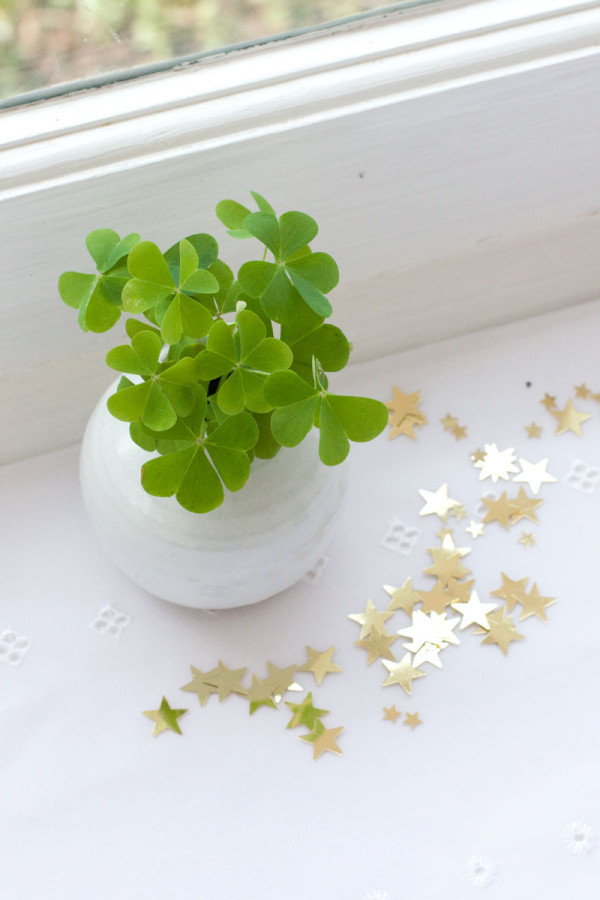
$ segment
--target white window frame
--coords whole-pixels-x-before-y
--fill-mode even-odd
[[[357,361],[596,297],[600,283],[600,183],[597,164],[600,133],[600,0],[441,0],[425,7],[405,9],[247,50],[203,59],[195,65],[0,112],[0,266],[4,274],[3,327],[0,349],[0,414],[5,427],[0,462],[76,441],[94,396],[108,379],[101,359],[114,337],[81,335],[55,293],[59,271],[86,266],[83,238],[90,228],[107,225],[169,242],[192,230],[219,230],[211,208],[225,195],[243,199],[251,187],[267,195],[280,208],[303,207],[320,221],[322,246],[340,261],[343,280],[336,292],[334,317],[355,341]],[[48,427],[41,439],[33,426],[44,415]],[[233,258],[241,261],[245,248],[235,245]]]

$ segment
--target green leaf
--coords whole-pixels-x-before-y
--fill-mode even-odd
[[[231,327],[222,320],[218,318],[213,324],[209,331],[206,346],[208,350],[225,358],[233,363],[237,363],[237,355],[233,339]]]
[[[246,407],[244,388],[242,377],[241,369],[235,368],[232,373],[223,383],[220,387],[217,393],[217,401],[220,407],[227,415],[232,416],[242,412]]]
[[[291,211],[283,214],[279,219],[281,247],[281,258],[286,260],[314,239],[318,232],[318,226],[315,220],[306,214],[299,212]]]
[[[174,292],[174,288],[170,288],[137,279],[131,279],[125,285],[123,289],[122,296],[123,308],[128,312],[134,315],[145,313],[163,300],[172,296]]]
[[[202,381],[210,381],[216,378],[219,378],[231,370],[234,364],[230,359],[219,354],[207,350],[199,353],[195,360],[197,375]]]
[[[323,293],[327,293],[337,286],[339,279],[339,269],[334,259],[326,253],[317,252],[295,259],[286,261],[286,268],[303,278]]]
[[[247,356],[253,352],[262,342],[266,335],[266,329],[260,318],[254,313],[246,309],[242,309],[236,316],[236,325],[240,340],[240,359],[245,362]]]
[[[127,318],[125,325],[127,334],[131,340],[134,336],[142,331],[150,331],[160,337],[160,332],[149,324],[133,318]]]
[[[184,294],[179,292],[170,300],[162,301],[157,308],[157,316],[161,325],[161,334],[166,343],[173,344],[177,343],[184,334],[192,338],[201,338],[208,334],[213,322],[212,314],[200,303]]]
[[[263,261],[251,261],[242,265],[238,273],[238,279],[243,291],[251,297],[260,298],[276,276],[281,272],[277,264]]]
[[[235,230],[243,229],[243,225],[244,219],[252,212],[247,208],[234,200],[223,200],[216,205],[216,215],[227,228]]]
[[[258,439],[253,449],[254,453],[257,458],[268,459],[272,458],[278,453],[281,446],[275,439],[272,433],[271,424],[272,413],[263,414],[255,413],[254,418],[258,427]]]
[[[276,322],[282,324],[294,315],[295,307],[305,305],[298,292],[290,282],[284,269],[280,268],[270,284],[265,290],[261,297],[261,304],[266,313]]]
[[[148,433],[142,424],[136,421],[130,424],[129,431],[132,441],[140,447],[148,452],[154,452],[156,449],[156,439]]]
[[[113,249],[111,254],[106,261],[106,272],[113,270],[121,260],[128,255],[133,248],[139,243],[140,235],[136,233],[131,233],[119,241],[119,243]],[[126,266],[121,266],[124,270],[122,274],[128,276],[129,272]]]
[[[271,206],[265,198],[258,193],[253,191],[250,191],[251,194],[258,206],[261,211],[269,214],[276,218],[275,212]]]
[[[192,411],[195,401],[195,396],[191,386],[168,381],[161,377],[160,386],[164,394],[177,416],[184,417],[188,416]]]
[[[309,384],[294,372],[287,370],[275,372],[267,378],[264,385],[264,396],[273,407],[284,407],[290,404],[302,402],[308,399],[317,397],[317,392],[313,386]]]
[[[348,455],[350,447],[345,431],[329,402],[332,397],[326,397],[322,402],[319,417],[320,436],[319,441],[319,456],[325,465],[331,466],[340,464]]]
[[[120,318],[121,311],[112,301],[110,295],[106,293],[103,275],[98,280],[89,298],[83,301],[79,309],[79,324],[85,330],[89,330],[95,333],[101,333],[110,329]]]
[[[350,346],[348,340],[339,328],[330,324],[324,324],[298,342],[292,344],[294,362],[310,366],[313,356],[317,357],[323,369],[330,372],[342,370],[347,364],[350,353]]]
[[[68,271],[61,274],[58,283],[58,289],[62,300],[69,306],[78,310],[82,303],[87,303],[91,295],[97,280],[97,276]]]
[[[217,312],[222,313],[220,314],[235,311],[235,304],[240,288],[239,284],[235,282],[235,290],[231,290],[234,283],[234,278],[233,273],[229,267],[218,258],[211,266],[209,270],[216,278],[218,283],[219,289],[214,294]]]
[[[332,312],[332,308],[328,299],[316,288],[308,281],[292,269],[286,267],[292,282],[308,306],[319,316],[328,317]]]
[[[129,271],[133,278],[175,290],[175,285],[166,261],[157,245],[148,241],[143,241],[136,245],[129,254],[128,261]]]
[[[177,415],[166,395],[156,382],[150,380],[150,390],[148,394],[147,400],[140,418],[142,423],[154,431],[163,431],[173,426],[177,420]]]
[[[183,385],[190,385],[196,382],[197,376],[197,372],[195,360],[190,357],[184,357],[177,362],[162,371],[160,375],[160,380]]]
[[[228,449],[223,449],[206,442],[206,449],[220,477],[228,490],[234,492],[243,488],[247,482],[250,472],[251,465],[248,455],[244,452]]]
[[[198,269],[198,256],[192,244],[188,241],[184,239],[179,242],[180,269],[179,274],[179,283],[181,287]]]
[[[320,398],[316,394],[301,401],[274,410],[271,421],[271,427],[274,438],[282,445],[288,447],[297,446],[304,438],[314,425],[315,415]]]
[[[198,448],[176,494],[176,498],[182,506],[192,512],[199,513],[207,512],[219,506],[223,502],[224,494],[222,483],[202,448]]]
[[[141,470],[142,485],[145,491],[153,496],[170,497],[176,492],[185,476],[196,453],[196,448],[192,447],[185,450],[162,457],[153,459],[144,463]]]
[[[284,370],[289,368],[293,360],[293,354],[291,349],[281,340],[274,338],[265,338],[256,348],[243,359],[244,365],[264,373],[273,373],[280,370]]]
[[[103,273],[108,269],[107,263],[110,259],[114,249],[119,243],[120,239],[118,233],[110,229],[98,229],[89,233],[86,237],[85,241],[88,251],[94,260],[99,271]]]
[[[214,274],[204,269],[197,269],[181,286],[182,290],[190,293],[209,294],[216,294],[219,290],[219,283]]]
[[[252,235],[262,242],[273,254],[276,259],[280,259],[280,232],[279,223],[275,217],[271,214],[263,212],[252,213],[244,219],[243,227]]]
[[[327,403],[339,421],[350,440],[357,442],[363,442],[370,441],[382,432],[388,423],[389,413],[386,407],[382,402],[369,398],[333,395],[328,395]]]
[[[119,388],[116,393],[112,395],[108,398],[107,405],[109,412],[116,418],[122,421],[132,422],[140,419],[149,395],[152,382],[146,381],[141,384],[133,385],[129,387]]]
[[[250,450],[255,444],[258,437],[258,427],[252,415],[246,412],[228,418],[213,431],[206,442],[225,448],[244,451]]]

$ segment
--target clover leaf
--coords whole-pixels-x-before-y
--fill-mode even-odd
[[[267,375],[278,370],[287,369],[292,362],[293,354],[289,347],[278,339],[266,336],[266,328],[259,316],[247,309],[242,309],[236,316],[235,328],[219,319],[212,325],[206,341],[206,349],[200,352],[196,358],[198,377],[205,382],[225,376],[216,395],[218,406],[228,415],[235,415],[246,409],[259,413],[269,412],[273,407],[264,399],[263,386]]]
[[[79,310],[78,322],[82,330],[100,333],[109,330],[119,319],[121,312],[122,292],[128,280],[127,274],[117,269],[119,263],[139,241],[139,234],[132,233],[121,239],[117,233],[110,229],[98,229],[89,233],[86,238],[86,245],[97,267],[99,275],[91,275],[70,271],[64,273],[59,277],[58,287],[61,298],[67,305]]]
[[[199,255],[191,241],[184,239],[179,242],[179,256],[175,281],[166,259],[154,243],[147,241],[140,242],[129,254],[128,267],[132,277],[123,288],[123,307],[129,312],[135,314],[153,312],[163,338],[168,344],[175,344],[184,334],[195,339],[206,335],[212,323],[212,315],[206,307],[189,294],[216,294],[219,290],[219,284],[214,274],[199,266]]]
[[[155,496],[167,497],[174,495],[182,507],[192,512],[203,513],[216,508],[223,502],[224,496],[223,484],[229,491],[239,491],[245,484],[249,476],[251,463],[247,452],[254,447],[258,437],[258,427],[252,416],[246,412],[230,417],[207,434],[204,419],[207,402],[206,393],[198,385],[196,407],[192,416],[179,422],[167,435],[178,442],[174,451],[148,461],[142,467],[142,485],[147,492]]]
[[[320,428],[319,453],[322,462],[327,465],[337,465],[345,459],[349,451],[349,441],[362,442],[371,440],[384,430],[388,420],[387,407],[379,401],[368,398],[336,395],[310,385],[293,371],[281,371],[273,374],[266,380],[264,388],[265,396],[275,409],[272,415],[271,426],[274,438],[283,446],[292,447],[300,443],[314,424]]]
[[[156,431],[164,431],[172,427],[180,416],[190,415],[196,399],[192,386],[197,378],[194,360],[186,357],[173,364],[158,362],[163,343],[158,335],[149,329],[143,329],[133,336],[131,345],[121,345],[108,352],[106,359],[107,364],[118,371],[142,376],[143,382],[135,384],[128,379],[123,379],[116,393],[108,399],[108,408],[112,415],[123,421],[134,422],[138,421]]]

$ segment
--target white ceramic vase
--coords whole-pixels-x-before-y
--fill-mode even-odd
[[[116,381],[101,398],[87,425],[81,449],[80,474],[84,502],[99,540],[115,563],[140,586],[159,598],[188,607],[215,609],[247,605],[266,599],[295,583],[312,568],[327,548],[341,507],[347,483],[347,462],[335,467],[324,467],[318,456],[318,433],[315,429],[296,449],[282,448],[273,460],[254,460],[248,484],[238,493],[227,492],[223,505],[207,514],[194,514],[182,508],[174,498],[152,497],[142,489],[139,469],[151,456],[132,442],[127,424],[112,417],[106,406],[107,398],[116,390]]]

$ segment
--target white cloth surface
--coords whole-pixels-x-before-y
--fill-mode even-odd
[[[145,594],[116,569],[99,548],[82,509],[77,476],[77,447],[0,469],[2,574],[0,592],[0,635],[9,628],[32,642],[20,665],[0,664],[0,884],[2,896],[23,900],[139,900],[282,900],[376,900],[463,900],[481,890],[466,879],[465,862],[478,853],[495,862],[496,882],[485,889],[498,900],[596,898],[600,889],[600,849],[576,856],[564,840],[565,827],[578,820],[600,832],[598,686],[600,491],[585,493],[564,482],[575,458],[600,468],[600,404],[576,399],[575,408],[591,413],[582,436],[554,434],[556,422],[539,402],[547,391],[562,409],[581,381],[600,392],[600,303],[593,303],[363,364],[331,377],[332,389],[390,400],[394,383],[405,392],[420,390],[428,424],[416,429],[417,441],[383,435],[368,445],[353,445],[349,495],[341,523],[320,576],[253,607],[211,614],[170,605]],[[412,577],[414,587],[428,590],[434,579],[424,574],[442,522],[435,516],[420,516],[419,487],[433,492],[446,481],[451,496],[466,504],[469,518],[450,523],[457,546],[473,547],[465,560],[482,602],[501,584],[500,573],[536,582],[542,595],[556,597],[545,624],[532,617],[518,624],[526,639],[512,644],[507,655],[457,627],[460,645],[442,651],[442,670],[425,663],[409,698],[398,685],[381,688],[386,673],[379,660],[367,667],[365,651],[353,646],[360,629],[347,615],[363,611],[368,597],[382,610],[389,599],[381,588]],[[222,662],[265,677],[267,660],[281,667],[306,661],[305,645],[323,650],[333,645],[343,673],[328,675],[320,688],[308,672],[296,677],[318,706],[329,710],[326,727],[345,726],[338,740],[343,756],[327,753],[313,762],[311,746],[297,739],[304,729],[288,730],[288,707],[248,714],[248,702],[236,696],[201,707],[195,695],[179,690],[190,678],[190,664],[204,671]],[[535,463],[546,456],[557,484],[542,485],[538,525],[523,521],[506,532],[495,522],[477,540],[464,533],[484,493],[518,492],[518,483],[480,481],[468,454],[488,442]],[[157,709],[164,694],[173,707],[190,709],[180,721],[182,736],[167,732],[152,739],[152,726],[141,710]],[[395,553],[381,544],[393,518],[421,532],[411,554]],[[118,639],[89,627],[107,604],[132,618]],[[384,705],[418,713],[423,723],[414,730],[382,719]],[[457,441],[439,422],[449,412],[468,428],[468,439]],[[524,428],[533,420],[544,428],[541,439],[528,439]],[[522,531],[535,533],[536,545],[528,550],[517,542]],[[401,611],[387,625],[395,629],[411,624]]]

